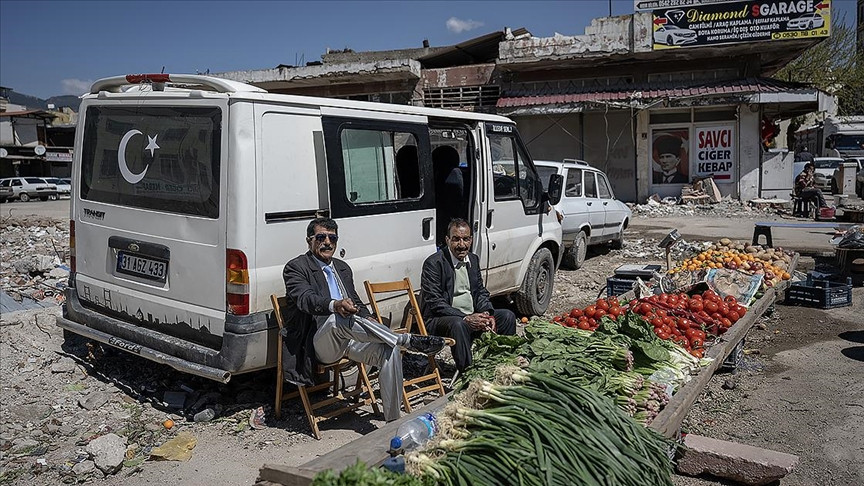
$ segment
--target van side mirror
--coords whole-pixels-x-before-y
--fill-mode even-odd
[[[564,180],[563,175],[557,174],[550,175],[546,198],[550,205],[554,206],[559,203],[562,196],[563,184]]]

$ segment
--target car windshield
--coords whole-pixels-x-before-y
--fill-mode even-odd
[[[815,168],[820,169],[827,169],[838,168],[842,162],[842,159],[815,159],[814,164]]]
[[[59,179],[55,178],[44,178],[45,181],[52,184],[57,184],[62,182]]]
[[[672,25],[669,25],[664,27],[666,28],[664,29],[669,30],[681,30],[676,26]]]

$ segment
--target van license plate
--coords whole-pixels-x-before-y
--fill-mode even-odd
[[[163,282],[166,280],[167,270],[167,262],[146,258],[120,251],[117,256],[117,272],[132,275]]]

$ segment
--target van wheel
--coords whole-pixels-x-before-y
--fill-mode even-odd
[[[581,231],[576,237],[572,245],[566,249],[562,259],[562,265],[569,269],[579,269],[583,265],[587,252],[587,237],[584,231]]]
[[[521,287],[516,293],[514,298],[517,309],[520,313],[527,316],[542,315],[547,311],[552,295],[555,265],[551,252],[545,248],[541,248],[532,257],[525,277]]]
[[[31,198],[30,197],[27,193],[21,193],[19,197],[21,202],[26,202],[30,201]]]

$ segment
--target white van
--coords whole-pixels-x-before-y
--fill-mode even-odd
[[[556,175],[547,194],[511,120],[499,116],[397,105],[272,94],[253,86],[206,76],[156,74],[107,78],[96,82],[82,100],[75,142],[71,212],[72,269],[64,314],[57,324],[64,329],[193,374],[227,383],[232,375],[275,365],[276,335],[269,294],[285,295],[282,271],[286,261],[306,251],[305,232],[309,220],[322,215],[336,219],[340,235],[338,257],[349,261],[357,281],[390,281],[408,277],[419,285],[423,259],[436,251],[442,228],[453,216],[468,219],[475,229],[474,251],[480,256],[487,286],[492,295],[511,295],[524,315],[543,314],[551,297],[554,272],[561,256],[561,227],[549,206],[559,199],[563,180]],[[405,305],[392,300],[383,314],[400,320]],[[462,193],[458,204],[437,195]],[[453,175],[461,176],[462,187],[453,188]]]

